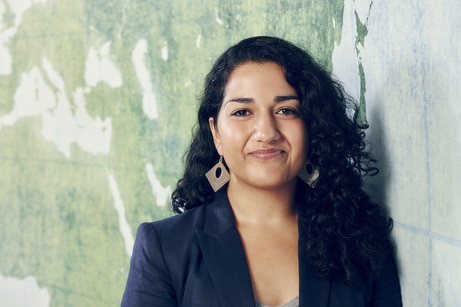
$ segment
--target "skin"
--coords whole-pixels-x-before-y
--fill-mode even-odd
[[[217,151],[225,160],[230,170],[232,184],[247,188],[266,189],[272,190],[294,186],[296,177],[305,161],[306,147],[307,140],[304,123],[299,116],[300,103],[296,91],[286,82],[282,68],[274,63],[247,63],[236,68],[231,74],[225,88],[223,103],[219,112],[216,126],[213,118],[209,119],[211,129]]]
[[[273,62],[261,63],[250,62],[237,67],[231,74],[225,88],[223,102],[216,121],[210,117],[209,122],[216,149],[226,162],[229,168],[230,178],[227,191],[245,252],[252,280],[255,297],[261,303],[274,306],[284,304],[298,295],[299,284],[298,269],[298,239],[297,214],[292,209],[292,202],[297,180],[297,175],[305,162],[307,139],[306,127],[299,115],[300,104],[296,91],[286,82],[283,69]]]

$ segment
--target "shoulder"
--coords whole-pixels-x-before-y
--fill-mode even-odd
[[[212,202],[202,205],[165,219],[153,222],[140,224],[138,232],[154,231],[160,238],[166,237],[170,240],[176,237],[186,239],[192,232],[194,235],[197,230],[204,230],[210,233],[215,234],[225,230],[233,224],[233,214],[225,191],[221,190],[216,193]]]
[[[198,207],[189,211],[158,221],[142,223],[138,228],[133,249],[132,262],[132,270],[136,271],[136,266],[141,271],[151,271],[153,275],[160,276],[167,276],[174,279],[174,276],[179,276],[184,268],[188,266],[188,261],[197,258],[200,254],[200,249],[196,234],[197,230],[203,228],[205,208]]]
[[[174,240],[174,237],[180,237],[182,241],[190,234],[195,233],[195,230],[203,228],[205,217],[205,209],[206,205],[201,206],[173,216],[160,220],[152,222],[146,222],[139,225],[136,237],[155,236],[160,240],[165,239]]]
[[[181,283],[183,273],[189,266],[188,261],[198,259],[200,254],[194,231],[202,226],[204,208],[198,208],[181,214],[158,221],[141,224],[138,228],[132,254],[128,278],[122,306],[143,306],[148,302],[154,306],[176,306],[177,296],[177,288]]]
[[[160,253],[166,263],[171,262],[180,262],[189,260],[200,254],[200,247],[199,238],[205,234],[213,236],[218,236],[228,230],[233,224],[233,215],[225,193],[217,193],[213,202],[186,211],[177,215],[161,220],[153,222],[142,223],[138,228],[133,252],[139,255],[146,256]],[[183,255],[182,259],[178,259],[178,255]]]

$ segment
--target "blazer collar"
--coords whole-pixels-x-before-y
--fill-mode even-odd
[[[212,280],[223,307],[244,306],[254,306],[255,303],[253,293],[251,280],[245,256],[239,234],[235,226],[233,214],[224,188],[216,193],[214,201],[206,206],[205,224],[203,230],[196,229],[197,236],[201,250]]]
[[[207,233],[215,237],[219,237],[220,236],[231,228],[235,226],[233,213],[228,199],[227,193],[227,189],[223,188],[215,193],[214,201],[206,206],[206,211],[205,222],[203,230]]]

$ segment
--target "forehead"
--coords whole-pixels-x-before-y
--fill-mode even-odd
[[[246,61],[248,62],[245,62],[235,66],[232,70],[229,76],[229,80],[232,76],[247,72],[255,71],[268,70],[272,70],[277,71],[284,77],[285,73],[285,69],[281,66],[275,62],[268,61],[264,62]]]
[[[236,67],[231,73],[226,83],[224,95],[237,92],[241,92],[242,94],[260,89],[284,91],[291,94],[294,94],[294,89],[287,83],[285,76],[285,70],[279,65],[273,62],[265,62],[261,63],[255,62],[247,62]]]

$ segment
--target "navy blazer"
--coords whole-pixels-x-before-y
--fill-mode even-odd
[[[121,305],[125,307],[130,306],[145,306],[168,307],[178,306],[231,307],[254,307],[255,303],[249,271],[239,234],[234,224],[234,217],[225,190],[217,193],[213,202],[160,221],[141,224],[138,230],[131,260],[130,270]],[[402,306],[399,280],[394,261],[389,262],[388,268],[378,277],[372,276],[355,283],[351,286],[347,286],[342,283],[318,278],[304,257],[299,257],[299,268],[300,285],[299,294],[300,307],[323,307],[358,307],[363,306],[386,307]]]

